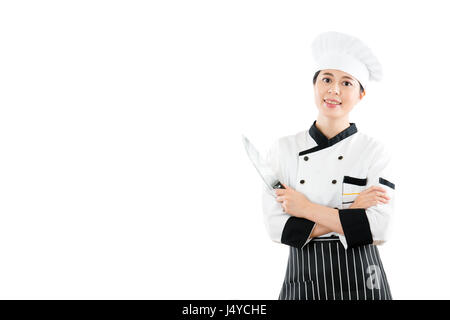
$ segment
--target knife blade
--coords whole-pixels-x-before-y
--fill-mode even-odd
[[[243,144],[249,158],[266,185],[268,186],[269,190],[274,189],[285,189],[278,179],[269,165],[266,161],[264,161],[257,150],[249,140],[248,138],[242,135]]]

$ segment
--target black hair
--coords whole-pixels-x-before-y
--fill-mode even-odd
[[[317,78],[321,70],[319,70],[314,74],[313,81],[313,85],[315,85]],[[360,92],[363,93],[364,91],[364,89],[360,82],[358,80],[358,82],[360,86]]]

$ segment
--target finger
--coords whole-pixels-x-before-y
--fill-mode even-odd
[[[386,191],[383,187],[377,186],[371,186],[370,189],[382,192],[386,192]]]
[[[275,189],[275,192],[277,196],[280,195],[284,195],[286,191],[285,189]]]
[[[387,203],[387,200],[381,197],[377,198],[378,203]]]
[[[387,200],[390,200],[390,197],[386,195],[380,195]]]
[[[387,200],[380,196],[381,197],[377,197],[377,202],[380,203],[387,203]]]
[[[377,195],[378,197],[382,197],[388,199],[390,199],[385,192],[383,192],[377,191]]]
[[[375,187],[370,190],[368,191],[373,194],[373,193],[378,196],[386,193],[386,191],[385,190],[381,190],[376,187]]]
[[[285,184],[280,182],[285,189],[290,189],[290,187],[286,185]]]
[[[276,201],[281,202],[285,201],[284,200],[284,197],[282,196],[278,196],[277,198],[276,196]]]

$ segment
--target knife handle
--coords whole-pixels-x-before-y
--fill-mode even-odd
[[[285,189],[285,187],[279,182],[281,181],[276,181],[278,182],[274,184],[273,187],[275,189]]]

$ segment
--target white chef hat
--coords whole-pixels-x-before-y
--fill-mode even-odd
[[[366,90],[369,80],[380,81],[382,78],[382,67],[378,60],[372,52],[370,48],[357,38],[340,32],[329,31],[319,34],[314,40],[311,47],[314,59],[316,63],[315,67],[316,71],[326,69],[337,69],[350,74],[358,80]]]

